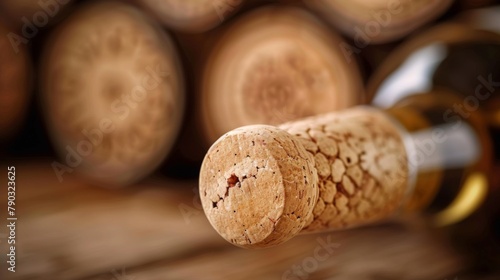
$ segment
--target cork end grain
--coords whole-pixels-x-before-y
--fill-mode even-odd
[[[200,89],[200,121],[207,142],[212,143],[226,132],[241,126],[260,123],[274,125],[297,119],[351,107],[361,102],[363,89],[360,75],[355,63],[349,63],[342,52],[336,47],[343,44],[341,37],[333,34],[330,29],[305,10],[296,8],[270,5],[252,11],[228,25],[228,29],[223,32],[210,53],[204,66]]]
[[[181,128],[185,99],[181,63],[172,40],[162,29],[133,6],[119,2],[102,1],[84,5],[65,19],[64,23],[52,33],[44,49],[41,65],[41,101],[49,133],[62,162],[95,183],[107,187],[118,187],[133,184],[146,176],[159,166],[171,150]],[[68,163],[67,157],[75,151],[82,157],[79,164]]]
[[[294,136],[276,127],[261,125],[252,125],[233,130],[222,137],[210,148],[203,162],[200,175],[200,196],[204,210],[211,224],[221,236],[234,245],[247,248],[262,248],[276,245],[286,241],[299,233],[312,216],[312,212],[319,195],[318,178],[312,157]]]

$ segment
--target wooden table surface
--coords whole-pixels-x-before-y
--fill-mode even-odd
[[[467,275],[468,265],[466,258],[455,251],[445,239],[424,230],[397,223],[386,224],[348,231],[299,236],[278,247],[258,250],[241,249],[226,242],[211,228],[199,204],[196,181],[178,181],[157,177],[151,178],[135,186],[122,189],[109,189],[92,186],[72,176],[66,176],[62,183],[58,182],[48,161],[33,162],[23,162],[16,165],[16,205],[17,217],[16,238],[17,260],[15,273],[8,272],[6,263],[7,239],[5,226],[0,231],[0,279],[30,279],[51,280],[68,279],[137,280],[176,279],[400,279],[500,279],[499,275],[486,277]],[[6,191],[2,190],[0,219],[6,222]],[[6,175],[2,174],[0,183],[5,186]],[[333,244],[326,249],[322,245],[327,243]]]

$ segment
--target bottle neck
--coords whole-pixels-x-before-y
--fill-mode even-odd
[[[482,203],[488,192],[488,181],[486,176],[491,165],[491,145],[485,122],[477,111],[454,110],[460,104],[461,100],[456,94],[443,90],[436,90],[431,92],[409,96],[398,102],[386,112],[399,122],[403,128],[407,149],[408,162],[410,169],[410,174],[413,178],[408,199],[402,208],[406,211],[422,211],[432,216],[431,221],[437,225],[445,225],[457,222],[474,212]]]

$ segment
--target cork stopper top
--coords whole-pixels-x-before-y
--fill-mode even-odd
[[[233,130],[222,137],[211,147],[203,162],[200,177],[200,194],[203,207],[208,219],[217,232],[228,241],[238,246],[250,248],[255,247],[261,248],[279,244],[295,236],[312,217],[312,213],[319,194],[318,177],[312,157],[295,137],[283,130],[272,126],[252,125]]]

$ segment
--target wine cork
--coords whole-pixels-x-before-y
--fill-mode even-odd
[[[349,61],[339,47],[344,42],[335,32],[327,27],[312,14],[302,9],[278,6],[267,6],[250,12],[231,24],[218,40],[209,56],[203,72],[202,82],[200,88],[200,122],[204,132],[207,144],[211,144],[226,132],[241,126],[255,124],[267,124],[274,125],[301,118],[347,108],[363,103],[363,91],[359,70],[354,60]]]
[[[408,193],[408,168],[405,144],[400,129],[383,112],[361,107],[342,112],[326,114],[284,124],[278,127],[259,125],[242,127],[225,134],[210,148],[203,162],[200,175],[200,195],[204,210],[212,226],[229,242],[242,247],[266,247],[279,244],[291,238],[300,232],[313,232],[347,228],[385,219],[396,212]]]
[[[32,83],[31,78],[32,71],[27,51],[23,45],[18,45],[12,44],[9,38],[15,33],[6,26],[0,21],[0,144],[14,136],[19,129],[23,121],[27,111]]]
[[[84,6],[69,17],[53,35],[45,50],[42,66],[42,81],[43,105],[52,140],[61,160],[52,165],[60,179],[64,172],[71,172],[76,169],[87,177],[107,186],[131,184],[152,172],[164,159],[172,147],[180,128],[184,106],[184,88],[181,67],[176,50],[171,39],[137,9],[122,3],[105,1]]]
[[[164,24],[169,27],[176,30],[193,33],[198,33],[206,31],[217,26],[229,18],[244,4],[245,0],[199,0],[194,1],[176,0],[133,0]]]
[[[436,1],[430,0],[408,0],[404,1],[384,0],[358,0],[354,1],[332,0],[314,0],[303,2],[322,15],[344,33],[354,38],[356,48],[363,48],[368,44],[373,44],[384,43],[397,40],[414,30],[433,20],[443,13],[449,8],[453,1],[449,0]]]

